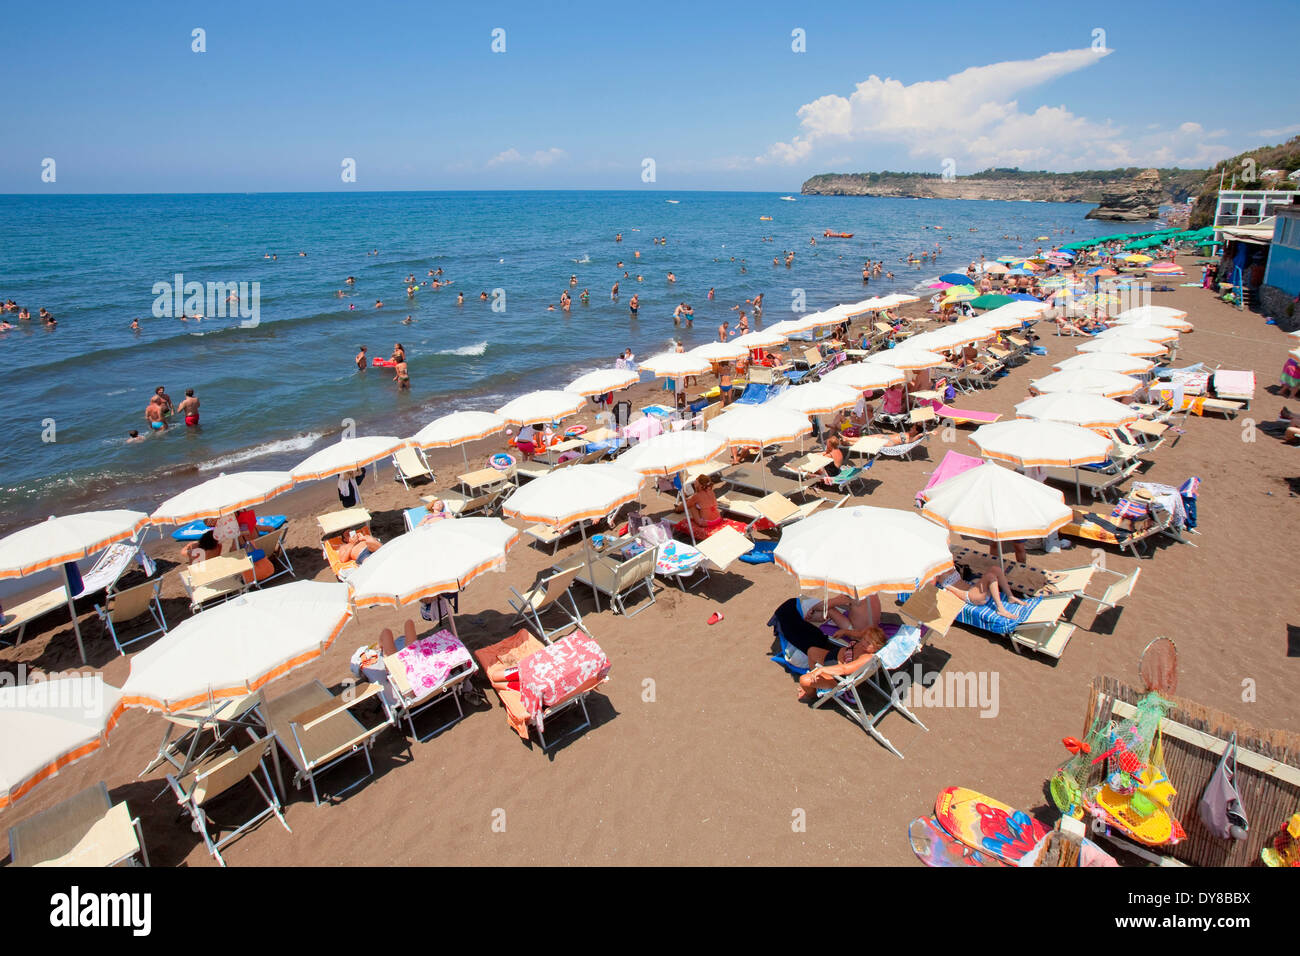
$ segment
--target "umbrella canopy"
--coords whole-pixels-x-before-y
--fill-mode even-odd
[[[521,538],[521,532],[495,517],[468,517],[452,520],[446,519],[417,527],[385,544],[352,573],[348,581],[355,606],[401,606],[444,593],[461,591],[480,574],[504,568],[507,551]]]
[[[1115,353],[1143,357],[1152,357],[1166,354],[1167,346],[1150,340],[1137,338],[1115,338],[1105,339],[1098,337],[1081,343],[1076,350],[1082,354],[1097,353]]]
[[[972,301],[979,296],[978,290],[971,286],[967,285],[965,286],[955,286],[945,291],[941,304],[947,304]]]
[[[509,402],[497,410],[496,414],[508,423],[521,426],[542,422],[558,422],[577,413],[584,408],[585,396],[563,391],[542,390],[528,393]]]
[[[972,281],[970,277],[964,274],[954,273],[948,273],[938,277],[940,281],[950,283],[958,286],[965,285],[969,285]]]
[[[1172,329],[1156,325],[1139,326],[1129,325],[1117,325],[1101,332],[1095,336],[1096,340],[1108,341],[1118,339],[1135,339],[1163,343],[1171,342],[1178,338],[1179,333]]]
[[[663,352],[640,362],[640,369],[651,373],[657,377],[680,378],[708,373],[712,367],[709,361],[689,353]]]
[[[184,711],[209,700],[244,696],[318,657],[329,648],[352,615],[346,583],[297,581],[248,593],[188,618],[131,660],[130,673],[122,689],[122,702],[128,706],[141,706],[170,713]]]
[[[821,588],[858,599],[874,593],[912,591],[953,567],[947,531],[913,512],[866,506],[859,506],[814,514],[785,528],[774,552],[775,564],[797,577],[801,588]]]
[[[282,471],[249,471],[219,475],[169,499],[159,506],[150,518],[152,524],[183,524],[203,518],[216,518],[261,504],[291,489],[295,483],[292,474]]]
[[[1019,418],[1065,423],[1088,429],[1110,428],[1137,420],[1140,416],[1128,406],[1100,395],[1074,392],[1056,392],[1026,399],[1015,406]]]
[[[565,387],[563,391],[588,397],[621,390],[637,383],[640,377],[637,372],[620,369],[601,369],[584,374]]]
[[[747,357],[748,349],[744,346],[731,342],[712,342],[690,350],[687,354],[712,362],[730,362]]]
[[[993,329],[973,320],[947,326],[908,338],[906,345],[907,350],[925,350],[939,352],[961,347],[990,338],[996,334]]]
[[[983,270],[984,273],[993,274],[1004,274],[1008,271],[1008,267],[1000,262],[992,262],[984,265]]]
[[[1140,389],[1143,384],[1140,380],[1124,374],[1094,369],[1074,369],[1055,372],[1031,381],[1031,387],[1043,394],[1067,392],[1093,394],[1111,398],[1130,396]]]
[[[719,455],[728,445],[722,436],[694,430],[684,430],[677,432],[665,432],[637,444],[619,456],[617,462],[620,466],[634,470],[644,475],[666,476],[675,474],[687,468],[702,465]]]
[[[43,570],[79,560],[135,535],[147,524],[148,516],[141,512],[126,510],[108,510],[53,517],[46,521],[11,534],[0,540],[0,579],[18,578]]]
[[[342,440],[311,455],[292,470],[291,474],[295,481],[301,481],[321,479],[356,470],[391,455],[410,443],[406,440],[388,436],[368,436]]]
[[[860,398],[860,392],[848,386],[820,381],[790,388],[762,407],[770,409],[784,409],[810,416],[829,414],[855,406]]]
[[[105,683],[100,675],[80,674],[75,676],[54,677],[20,686],[0,687],[0,737],[5,743],[0,752],[0,809],[10,806],[42,781],[98,749],[122,713],[121,692]]]
[[[1154,363],[1138,357],[1119,353],[1094,352],[1081,353],[1058,362],[1052,367],[1058,371],[1077,370],[1091,370],[1111,372],[1123,375],[1141,375],[1149,373],[1154,367]]]
[[[942,356],[931,351],[918,348],[909,348],[906,344],[894,348],[880,351],[867,356],[865,361],[872,364],[882,364],[909,371],[939,366],[946,361]]]
[[[889,365],[862,362],[841,365],[822,376],[820,382],[846,386],[862,391],[885,389],[895,385],[901,384],[907,380],[905,373],[897,368]]]
[[[921,515],[952,532],[995,542],[1045,537],[1072,520],[1073,512],[1060,492],[1038,481],[991,462],[986,462],[946,481],[930,491]]]
[[[1182,320],[1188,317],[1185,311],[1163,306],[1139,306],[1119,313],[1116,317],[1116,321],[1139,318],[1162,319],[1166,318]]]
[[[1112,444],[1110,440],[1088,429],[1052,421],[1018,419],[981,426],[971,434],[971,440],[985,456],[1025,467],[1055,466],[1072,467],[1103,462],[1108,459]]]
[[[422,428],[410,439],[411,443],[424,449],[455,446],[482,439],[501,432],[507,423],[499,416],[487,411],[455,411],[436,419]]]
[[[786,341],[786,337],[766,329],[749,332],[734,339],[733,344],[749,349],[764,349],[778,347]]]
[[[791,441],[812,432],[811,423],[806,415],[786,409],[771,408],[767,405],[734,407],[718,416],[707,424],[706,433],[722,437],[729,446],[757,445],[761,448]]]
[[[797,319],[782,320],[765,327],[765,331],[783,336],[787,338],[793,335],[809,332],[818,327],[818,321],[808,322],[808,316]]]
[[[1017,301],[1009,295],[987,293],[970,300],[970,304],[973,308],[990,310]]]
[[[532,480],[511,494],[502,505],[503,513],[508,516],[561,528],[582,520],[600,518],[637,497],[644,478],[642,474],[620,464],[600,463],[572,466]]]
[[[1154,316],[1141,314],[1123,318],[1117,317],[1111,321],[1111,328],[1130,328],[1138,330],[1144,330],[1150,328],[1161,328],[1181,332],[1193,332],[1193,325],[1186,320],[1169,316]]]

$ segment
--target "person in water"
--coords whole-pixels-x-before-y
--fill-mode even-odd
[[[196,396],[193,387],[185,390],[185,397],[178,407],[177,412],[183,416],[186,427],[196,427],[199,422],[199,400]]]
[[[146,419],[152,431],[161,431],[166,429],[167,425],[164,419],[162,401],[159,397],[155,395],[150,400],[146,407],[145,414]]]
[[[173,414],[173,403],[170,397],[165,391],[165,386],[158,386],[155,390],[155,394],[161,401],[163,405],[163,414],[168,415]]]
[[[363,371],[368,367],[367,356],[367,348],[365,345],[361,345],[354,361],[359,370]]]

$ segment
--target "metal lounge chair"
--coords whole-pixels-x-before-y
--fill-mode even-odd
[[[318,775],[354,755],[364,755],[368,771],[348,786],[333,792],[338,797],[364,782],[375,772],[370,752],[375,736],[390,725],[388,721],[368,728],[350,712],[356,706],[382,693],[382,686],[372,683],[349,695],[334,695],[317,679],[267,703],[263,706],[268,728],[295,768],[294,783],[297,788],[308,782],[316,806],[321,804],[317,782]],[[280,766],[277,760],[276,767],[279,776]]]
[[[96,602],[95,609],[119,653],[125,653],[124,648],[136,643],[167,631],[167,624],[160,604],[159,595],[162,583],[161,579],[155,579],[109,595],[103,607]],[[129,623],[147,615],[156,627],[124,641],[118,635],[117,626]]]
[[[133,818],[125,802],[113,804],[106,785],[100,782],[9,829],[10,854],[13,866],[109,867],[124,863],[148,866],[149,862],[138,818]]]
[[[451,629],[443,629],[425,636],[383,659],[389,682],[389,691],[383,697],[390,721],[397,728],[404,719],[413,737],[423,742],[428,740],[459,722],[465,715],[461,699],[463,693],[470,688],[469,681],[479,668],[474,658],[464,647],[454,632],[454,620]],[[409,679],[406,660],[409,654],[418,653],[418,644],[435,640],[445,649],[459,649],[464,659],[452,666],[443,679],[434,686],[418,687],[412,685]],[[447,700],[456,704],[457,715],[422,735],[417,732],[414,721],[415,716]]]
[[[552,637],[571,625],[582,626],[582,619],[571,589],[581,565],[576,565],[570,568],[538,577],[534,585],[522,594],[512,587],[511,592],[514,598],[506,599],[516,613],[515,623],[526,623],[533,628],[542,640],[549,643]],[[565,623],[548,631],[540,617],[548,611],[553,611],[565,616]]]
[[[226,740],[227,734],[233,731],[246,730],[255,740],[266,725],[258,709],[264,703],[261,690],[241,697],[209,701],[188,711],[162,715],[167,725],[156,755],[140,773],[141,778],[166,761],[180,775],[185,775],[195,763],[203,759]],[[212,738],[206,746],[201,748],[200,744],[210,732]]]
[[[281,527],[253,540],[249,546],[252,551],[260,550],[274,565],[279,565],[279,569],[268,576],[257,581],[259,587],[266,583],[287,574],[296,578],[296,573],[284,544],[284,538],[287,532],[287,527]]]
[[[622,562],[614,562],[607,555],[593,554],[578,569],[576,579],[592,588],[596,595],[605,594],[616,611],[628,617],[634,616],[655,603],[655,571],[658,548],[652,548]],[[649,597],[649,602],[631,612],[627,611],[627,601],[638,589],[644,587]]]
[[[392,457],[395,475],[395,480],[401,481],[406,488],[410,488],[411,482],[423,479],[431,481],[436,477],[416,448],[409,446],[396,450]]]
[[[181,808],[193,818],[197,832],[201,835],[208,850],[221,866],[225,867],[226,863],[220,852],[223,847],[273,813],[288,832],[293,833],[284,816],[264,760],[276,743],[272,737],[265,737],[255,741],[240,751],[232,750],[214,757],[205,764],[180,777],[168,773],[166,778]],[[210,830],[211,818],[206,807],[214,800],[244,781],[248,780],[266,803],[266,807],[225,835],[215,839]],[[266,783],[265,789],[257,777],[259,768]]]

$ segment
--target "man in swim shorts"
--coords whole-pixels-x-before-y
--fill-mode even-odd
[[[146,407],[145,416],[151,430],[158,431],[165,430],[167,426],[163,418],[163,409],[162,400],[159,396],[155,395],[150,401]]]
[[[162,410],[164,415],[169,415],[173,413],[173,403],[170,397],[165,391],[165,386],[158,386],[155,391],[155,395],[159,398],[163,406]]]
[[[177,411],[184,416],[184,422],[187,427],[196,427],[199,422],[199,399],[195,396],[193,387],[185,391],[185,397],[178,407]]]
[[[354,360],[359,370],[364,371],[367,367],[367,357],[366,355],[367,349],[365,345],[359,346],[359,351]]]

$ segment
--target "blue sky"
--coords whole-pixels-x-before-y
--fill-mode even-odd
[[[1058,170],[1151,164],[1196,166],[1300,132],[1297,62],[1253,28],[1294,22],[1295,6],[1278,2],[1252,3],[1247,25],[1224,34],[1221,4],[1077,4],[684,3],[458,4],[352,3],[86,3],[6,4],[0,19],[10,56],[0,96],[6,147],[0,154],[0,192],[198,192],[360,189],[614,188],[793,190],[814,172],[895,169],[972,172],[989,165]],[[343,158],[356,159],[356,184],[339,178]],[[206,30],[206,53],[191,51],[193,28]],[[42,160],[55,159],[56,182],[41,182]],[[505,53],[491,52],[493,28],[505,29]],[[644,159],[655,160],[655,182],[641,180]],[[806,52],[792,51],[795,29],[804,31]]]

